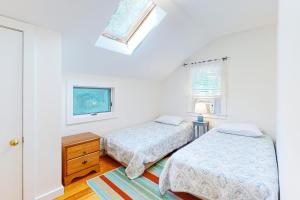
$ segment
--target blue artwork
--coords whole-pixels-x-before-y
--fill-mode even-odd
[[[98,113],[111,112],[111,89],[109,88],[96,88],[78,87],[74,87],[73,90],[73,115],[78,115],[93,114]]]

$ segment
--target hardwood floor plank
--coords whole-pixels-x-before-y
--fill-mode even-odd
[[[75,198],[76,199],[78,199],[85,196],[89,195],[89,194],[94,192],[89,188],[85,188],[87,189],[82,190],[79,192],[75,194],[70,197],[66,198],[66,200],[71,200]]]

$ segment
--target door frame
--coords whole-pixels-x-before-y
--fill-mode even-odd
[[[23,145],[22,166],[22,170],[23,200],[30,200],[34,199],[35,193],[35,164],[36,162],[34,153],[36,144],[35,141],[36,136],[35,123],[36,118],[35,111],[35,101],[36,91],[35,87],[36,77],[35,73],[36,69],[34,51],[35,33],[34,35],[35,28],[34,26],[21,22],[0,15],[0,26],[2,26],[13,30],[17,30],[23,32],[23,79],[23,103],[22,107],[23,111],[23,134],[22,132],[24,141]]]

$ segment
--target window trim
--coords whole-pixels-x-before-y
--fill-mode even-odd
[[[68,81],[67,84],[66,92],[67,96],[66,101],[66,108],[67,106],[66,113],[66,124],[68,125],[98,121],[116,118],[115,109],[115,88],[110,86],[100,85],[98,84],[84,83],[73,81]],[[89,114],[79,115],[74,115],[73,110],[73,91],[74,87],[97,88],[104,88],[111,89],[111,111],[109,112],[105,112]]]

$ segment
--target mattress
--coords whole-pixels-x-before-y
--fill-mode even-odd
[[[273,142],[269,136],[265,136],[257,138],[233,135],[221,133],[212,130],[190,144],[173,154],[167,162],[160,176],[159,186],[162,194],[169,190],[176,192],[187,192],[200,198],[214,200],[278,200],[278,177],[276,157]]]
[[[106,136],[105,136],[104,140],[106,153],[121,163],[125,164],[127,167],[125,172],[128,177],[132,179],[136,178],[142,174],[146,168],[147,163],[155,162],[159,160],[168,154],[177,149],[181,147],[191,141],[193,137],[192,124],[188,122],[183,122],[178,126],[170,125],[154,122],[149,122],[144,124],[114,132]]]

